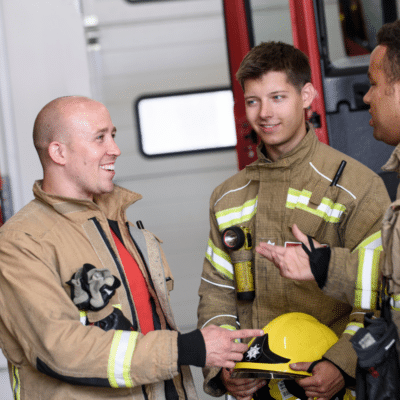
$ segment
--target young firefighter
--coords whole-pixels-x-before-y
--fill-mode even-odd
[[[198,399],[188,365],[233,366],[247,348],[245,344],[234,343],[234,339],[262,333],[258,331],[229,332],[215,326],[185,334],[178,333],[169,303],[169,292],[173,286],[173,278],[158,241],[148,230],[132,228],[126,217],[126,209],[142,196],[113,184],[114,166],[120,151],[114,140],[116,131],[106,107],[99,102],[79,96],[57,98],[45,106],[37,116],[34,127],[34,141],[44,172],[43,180],[36,181],[33,188],[35,199],[4,224],[0,230],[0,345],[7,359],[15,399],[25,400],[108,399],[134,399],[181,400]]]
[[[400,35],[400,20],[383,25],[377,35],[377,46],[371,54],[368,75],[371,86],[364,98],[364,102],[370,106],[371,119],[370,124],[373,128],[374,138],[396,147],[387,163],[381,168],[386,171],[396,171],[400,176]],[[391,277],[391,289],[393,297],[393,317],[400,334],[400,269],[394,266],[399,265],[400,247],[396,239],[400,230],[398,217],[400,196],[398,190],[396,202],[392,204],[385,216],[382,232],[382,242],[385,258],[385,262],[381,266],[384,274]],[[257,250],[275,262],[282,275],[288,278],[300,280],[315,280],[308,258],[300,249],[288,249],[270,246],[263,242]],[[333,263],[327,263],[320,268],[326,268],[327,279],[323,288],[324,292],[336,298],[346,298],[352,305],[358,282],[351,278],[356,276],[356,271],[348,275],[348,280],[342,279],[339,268],[336,272]],[[301,241],[307,241],[306,237],[296,228],[296,237]],[[397,351],[400,355],[400,346]]]
[[[298,382],[309,398],[330,399],[344,387],[354,383],[356,356],[349,340],[363,321],[364,314],[357,312],[347,302],[328,297],[320,288],[327,277],[318,268],[319,263],[329,258],[333,270],[339,270],[343,279],[356,280],[357,268],[364,272],[358,277],[360,284],[356,290],[356,297],[365,309],[374,309],[377,291],[374,279],[381,247],[380,228],[383,215],[389,203],[389,198],[382,180],[365,166],[330,147],[319,142],[312,127],[305,121],[305,111],[311,104],[316,95],[311,79],[310,67],[306,55],[292,46],[284,43],[268,42],[255,47],[246,55],[236,75],[243,88],[247,119],[260,139],[258,160],[223,183],[214,190],[210,203],[210,234],[199,293],[198,326],[204,327],[211,323],[230,329],[262,327],[279,315],[290,312],[302,312],[313,316],[332,329],[341,338],[325,354],[323,360],[313,368],[312,375]],[[325,246],[311,251],[315,261],[316,281],[296,281],[283,278],[274,264],[254,250],[262,242],[285,247],[302,245],[292,232],[293,225]],[[205,368],[205,391],[217,397],[228,391],[238,399],[247,400],[266,382],[249,379],[232,379],[230,369]],[[244,300],[239,291],[243,281],[242,273],[250,260],[255,289],[254,299]],[[245,244],[240,250],[231,245],[226,229],[232,227],[244,230]],[[305,371],[311,363],[297,363],[292,369]]]

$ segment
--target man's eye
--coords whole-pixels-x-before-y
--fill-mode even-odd
[[[257,102],[255,100],[251,99],[252,100],[247,100],[246,104],[250,106],[255,104]]]

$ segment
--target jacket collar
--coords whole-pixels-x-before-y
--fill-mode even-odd
[[[385,171],[395,171],[400,177],[400,144],[398,144],[395,148],[391,155],[389,159],[386,163],[381,169]]]
[[[112,192],[96,196],[93,201],[60,196],[46,193],[42,189],[42,180],[39,180],[34,183],[33,192],[36,199],[45,203],[59,213],[70,219],[87,219],[99,212],[103,213],[107,219],[118,220],[122,217],[124,219],[125,212],[128,207],[143,197],[139,194],[135,193],[114,184],[114,189]]]
[[[257,179],[258,172],[260,167],[268,169],[283,168],[293,167],[295,165],[302,162],[313,154],[318,143],[318,139],[312,126],[307,123],[307,133],[300,143],[292,150],[284,155],[274,162],[267,158],[263,151],[264,146],[262,141],[257,147],[258,160],[246,167],[246,174],[249,179]]]

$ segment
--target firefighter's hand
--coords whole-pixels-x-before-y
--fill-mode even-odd
[[[221,380],[229,394],[230,394],[238,400],[251,400],[255,392],[266,384],[266,381],[262,379],[232,379],[231,375],[233,371],[232,369],[225,369],[224,367],[221,371]]]
[[[247,344],[243,343],[236,343],[235,339],[251,338],[256,336],[260,336],[264,335],[263,330],[255,329],[248,329],[233,331],[228,330],[214,325],[210,325],[200,330],[202,334],[205,342],[206,350],[206,366],[210,367],[214,366],[219,367],[232,368],[235,366],[235,362],[242,360],[243,354],[248,348]]]
[[[344,388],[345,384],[343,376],[338,368],[332,363],[328,361],[322,361],[314,366],[311,377],[307,377],[299,380],[296,382],[306,391],[306,395],[309,399],[328,400],[332,398],[337,393]],[[293,370],[302,371],[306,371],[312,363],[299,363],[289,365]]]
[[[316,281],[310,267],[309,257],[303,249],[301,245],[297,246],[293,246],[285,247],[272,245],[262,242],[256,248],[257,252],[262,255],[275,264],[275,265],[280,271],[280,275],[283,277],[295,280],[308,281]],[[296,239],[305,244],[310,251],[310,248],[307,236],[300,231],[300,230],[295,223],[292,228],[292,232]],[[321,247],[319,243],[314,240],[314,244],[316,248]]]

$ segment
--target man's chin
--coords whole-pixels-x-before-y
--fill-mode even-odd
[[[114,183],[112,183],[107,185],[106,185],[100,188],[99,192],[96,194],[99,195],[110,193],[113,191],[115,186]]]

